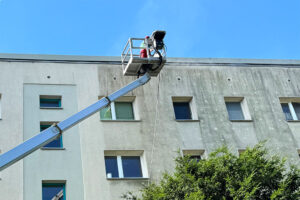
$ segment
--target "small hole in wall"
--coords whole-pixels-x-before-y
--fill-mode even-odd
[[[116,76],[115,77],[114,75],[113,80],[116,80]]]
[[[231,78],[226,79],[229,81],[231,81]]]
[[[181,80],[181,77],[177,77],[177,80]]]
[[[50,79],[52,77],[48,75],[47,78]]]
[[[288,83],[289,82],[292,80],[288,79]]]

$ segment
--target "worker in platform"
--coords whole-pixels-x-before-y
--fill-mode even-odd
[[[148,52],[147,51],[145,41],[145,40],[149,40],[149,36],[146,36],[144,41],[141,43],[140,47],[144,48],[142,49],[141,49],[140,53],[140,57],[142,58],[146,58],[149,56],[146,56],[150,53]]]

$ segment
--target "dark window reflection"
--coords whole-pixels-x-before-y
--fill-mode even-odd
[[[61,200],[65,200],[65,184],[63,183],[47,183],[42,185],[42,200],[51,200],[56,199]]]
[[[40,98],[40,107],[53,108],[60,108],[61,106],[61,99],[46,99]]]
[[[286,120],[293,120],[291,113],[289,108],[288,103],[283,103],[281,104],[282,108],[282,109],[285,115]]]
[[[117,157],[115,156],[105,156],[105,164],[107,177],[110,178],[110,176],[111,175],[112,178],[117,177],[119,177],[117,162]],[[109,175],[107,174],[111,174]]]
[[[175,113],[175,118],[179,120],[186,119],[191,119],[191,113],[190,109],[189,102],[173,102],[174,109]]]
[[[48,148],[61,148],[63,147],[62,142],[62,136],[58,137],[58,138],[43,146],[43,147]],[[43,124],[41,125],[40,126],[40,131],[42,131],[50,127],[52,125],[48,124],[50,125],[46,124],[47,125]]]
[[[141,168],[140,157],[138,156],[122,156],[122,162],[124,177],[142,177],[142,172]]]
[[[292,103],[293,106],[298,119],[299,121],[300,119],[300,103]]]

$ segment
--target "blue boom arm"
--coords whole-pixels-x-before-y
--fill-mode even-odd
[[[138,87],[146,83],[150,80],[150,76],[147,72],[146,74],[119,90],[108,96],[101,99],[95,103],[75,114],[63,121],[50,127],[12,149],[0,155],[0,171],[8,167],[26,156],[31,153],[47,144],[59,137],[62,133],[98,111],[107,106],[112,102]]]

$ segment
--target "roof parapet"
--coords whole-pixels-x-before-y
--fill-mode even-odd
[[[168,57],[167,65],[188,65],[197,66],[195,65],[204,66],[202,65],[211,66],[226,66],[253,67],[257,66],[274,67],[287,67],[300,68],[300,60],[290,59],[253,59],[231,58],[182,58]],[[121,65],[121,61],[119,56],[88,56],[66,55],[57,55],[35,54],[18,54],[0,53],[0,62],[42,62],[65,63],[75,63],[82,64],[80,63],[91,64],[112,64]]]

